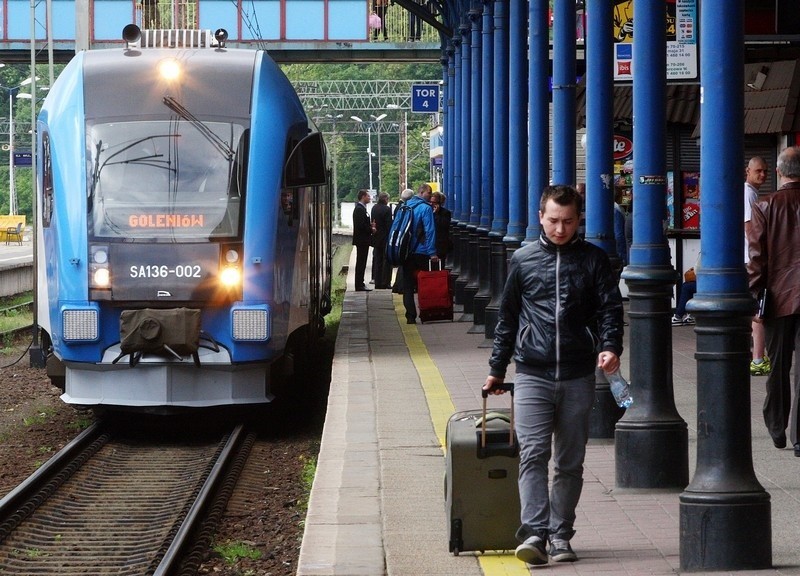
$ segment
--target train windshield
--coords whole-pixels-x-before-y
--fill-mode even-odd
[[[87,174],[90,233],[96,238],[140,239],[174,241],[195,241],[238,237],[244,198],[248,132],[244,126],[228,122],[191,122],[178,120],[95,123],[87,128],[88,159]]]

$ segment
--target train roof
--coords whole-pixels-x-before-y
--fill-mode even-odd
[[[128,114],[161,116],[167,111],[162,99],[168,95],[179,101],[196,115],[212,116],[219,115],[247,118],[250,114],[250,106],[255,68],[262,53],[254,50],[222,49],[194,49],[129,48],[91,51],[83,53],[83,80],[86,117],[91,118],[119,117]],[[177,64],[178,76],[170,81],[160,72],[164,63]]]

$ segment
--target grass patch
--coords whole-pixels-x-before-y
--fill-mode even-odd
[[[317,466],[317,455],[307,456],[303,455],[299,457],[303,465],[300,478],[302,490],[302,494],[298,502],[298,510],[304,519],[307,512],[310,494],[312,488]]]
[[[335,245],[333,254],[332,267],[333,272],[331,286],[332,311],[326,316],[326,335],[331,334],[334,340],[335,339],[341,317],[347,278],[347,269],[352,249],[352,245],[348,244]]]
[[[243,558],[248,559],[257,560],[261,558],[262,554],[261,552],[248,544],[243,542],[234,542],[228,541],[224,544],[219,544],[214,546],[213,550],[222,557],[227,564],[234,564]]]
[[[21,294],[0,298],[0,333],[2,333],[32,325],[33,321],[33,315],[32,306],[28,306],[16,308],[15,307],[23,304],[32,303],[33,297],[33,293],[30,291]]]
[[[9,307],[18,305],[33,301],[34,296],[32,291],[29,291],[18,294],[4,297],[0,297],[0,309],[8,308]]]
[[[94,422],[93,418],[86,416],[82,416],[70,422],[67,426],[68,428],[73,430],[80,431],[84,430],[90,426]]]
[[[29,416],[23,417],[23,422],[25,426],[29,426],[40,425],[46,422],[49,417],[55,412],[55,408],[46,408],[37,410],[35,414]]]

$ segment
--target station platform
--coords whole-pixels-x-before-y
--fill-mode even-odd
[[[529,568],[509,553],[451,555],[448,548],[443,482],[445,425],[452,412],[480,407],[480,388],[487,374],[489,350],[483,334],[470,334],[471,322],[440,322],[406,325],[401,298],[387,290],[353,292],[352,264],[336,348],[328,409],[298,567],[297,575],[396,576],[521,575],[548,570],[559,574],[654,575],[679,573],[679,490],[620,490],[615,487],[615,454],[613,439],[591,439],[588,446],[583,487],[572,543],[580,561]],[[760,416],[766,377],[752,377],[751,398],[752,453],[758,479],[771,496],[773,569],[732,572],[736,574],[800,574],[800,462],[791,449],[775,450]],[[694,473],[696,453],[696,338],[692,326],[672,327],[675,404],[688,426],[690,479]],[[507,406],[510,395],[490,398],[490,406]],[[628,354],[623,355],[623,373],[628,374]],[[752,534],[754,541],[768,535]]]

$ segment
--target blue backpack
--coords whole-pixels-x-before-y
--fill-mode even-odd
[[[413,227],[414,223],[413,208],[405,202],[397,206],[392,224],[389,231],[386,246],[386,257],[389,264],[395,267],[401,266],[407,259],[413,250],[412,240],[413,236]]]

